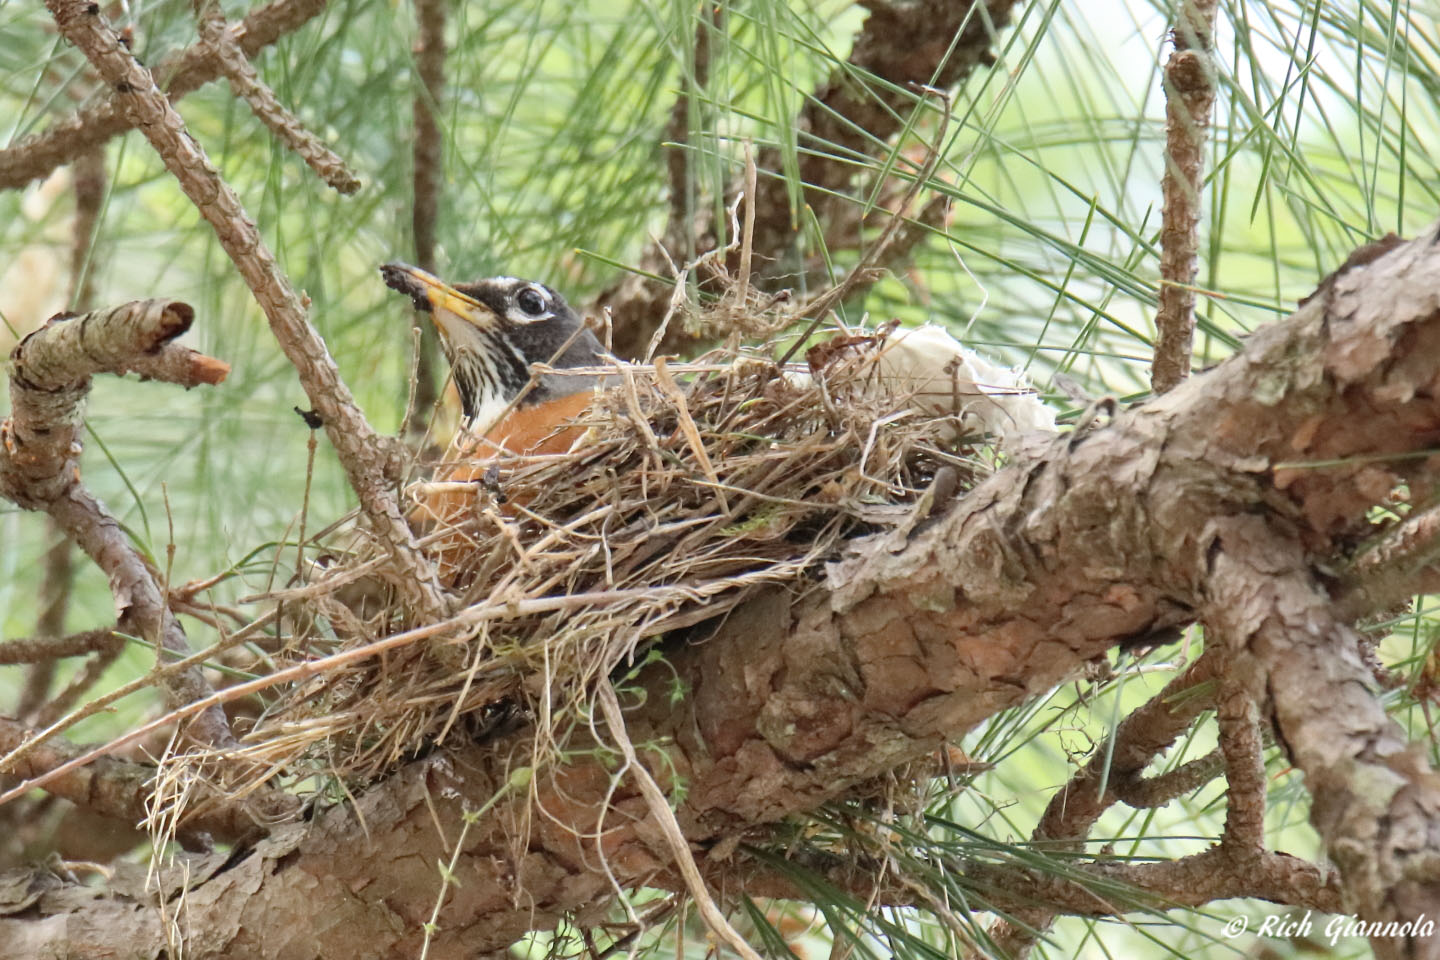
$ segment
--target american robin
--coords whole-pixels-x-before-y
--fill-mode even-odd
[[[392,262],[379,268],[387,285],[410,296],[417,309],[431,313],[453,373],[465,423],[464,431],[480,452],[502,449],[521,454],[560,452],[569,447],[576,428],[561,429],[567,421],[585,411],[600,377],[546,372],[532,379],[531,365],[545,364],[555,368],[593,367],[602,363],[604,354],[597,339],[559,293],[542,284],[509,277],[497,277],[453,286],[417,267]]]
[[[604,361],[602,347],[577,314],[556,291],[538,283],[506,276],[453,286],[414,266],[392,262],[379,268],[387,285],[409,296],[418,310],[430,312],[449,362],[462,408],[463,424],[445,459],[462,461],[434,478],[451,484],[472,483],[487,475],[486,459],[502,451],[525,455],[562,453],[571,448],[585,428],[567,423],[587,409],[602,376],[545,372],[532,376],[532,364],[545,364],[556,369],[597,366]],[[411,519],[420,528],[453,528],[433,548],[443,579],[456,580],[474,546],[463,525],[474,509],[474,496],[451,487],[422,497]]]

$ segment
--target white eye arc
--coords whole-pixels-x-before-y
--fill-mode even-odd
[[[522,322],[532,322],[548,318],[553,314],[550,298],[546,291],[537,285],[531,284],[520,289],[516,294],[514,299],[516,319]]]

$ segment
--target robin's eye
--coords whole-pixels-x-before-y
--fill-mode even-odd
[[[539,317],[547,312],[548,304],[547,298],[540,291],[533,287],[526,287],[519,292],[516,297],[516,303],[520,310],[531,317]]]

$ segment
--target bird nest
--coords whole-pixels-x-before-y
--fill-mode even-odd
[[[280,689],[223,766],[230,772],[249,766],[253,782],[281,771],[296,778],[330,770],[350,782],[371,780],[462,730],[472,740],[504,717],[525,712],[543,732],[564,727],[563,705],[584,703],[588,682],[632,660],[659,636],[720,617],[767,584],[814,590],[846,540],[916,522],[922,495],[939,476],[963,491],[989,470],[995,456],[964,407],[983,391],[956,375],[943,403],[921,402],[885,372],[888,330],[858,336],[842,332],[808,353],[808,364],[783,369],[762,355],[728,347],[683,364],[617,365],[580,423],[584,431],[566,453],[530,457],[488,452],[466,472],[454,461],[439,465],[432,476],[476,479],[416,481],[406,492],[414,503],[441,496],[466,505],[454,521],[421,532],[421,546],[440,563],[451,615],[428,622],[411,609],[385,545],[356,530],[348,549],[331,549],[303,583],[279,593],[288,642],[274,655],[277,669],[310,662],[304,679]]]

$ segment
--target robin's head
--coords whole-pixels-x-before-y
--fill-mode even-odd
[[[595,366],[600,362],[601,347],[579,316],[558,293],[541,284],[509,277],[496,277],[453,286],[417,267],[393,262],[380,267],[386,285],[409,296],[417,309],[431,314],[452,369],[465,417],[483,425],[514,401],[531,380],[530,365],[548,364],[557,368]],[[596,381],[593,377],[543,374],[521,401],[523,406],[590,389]]]

